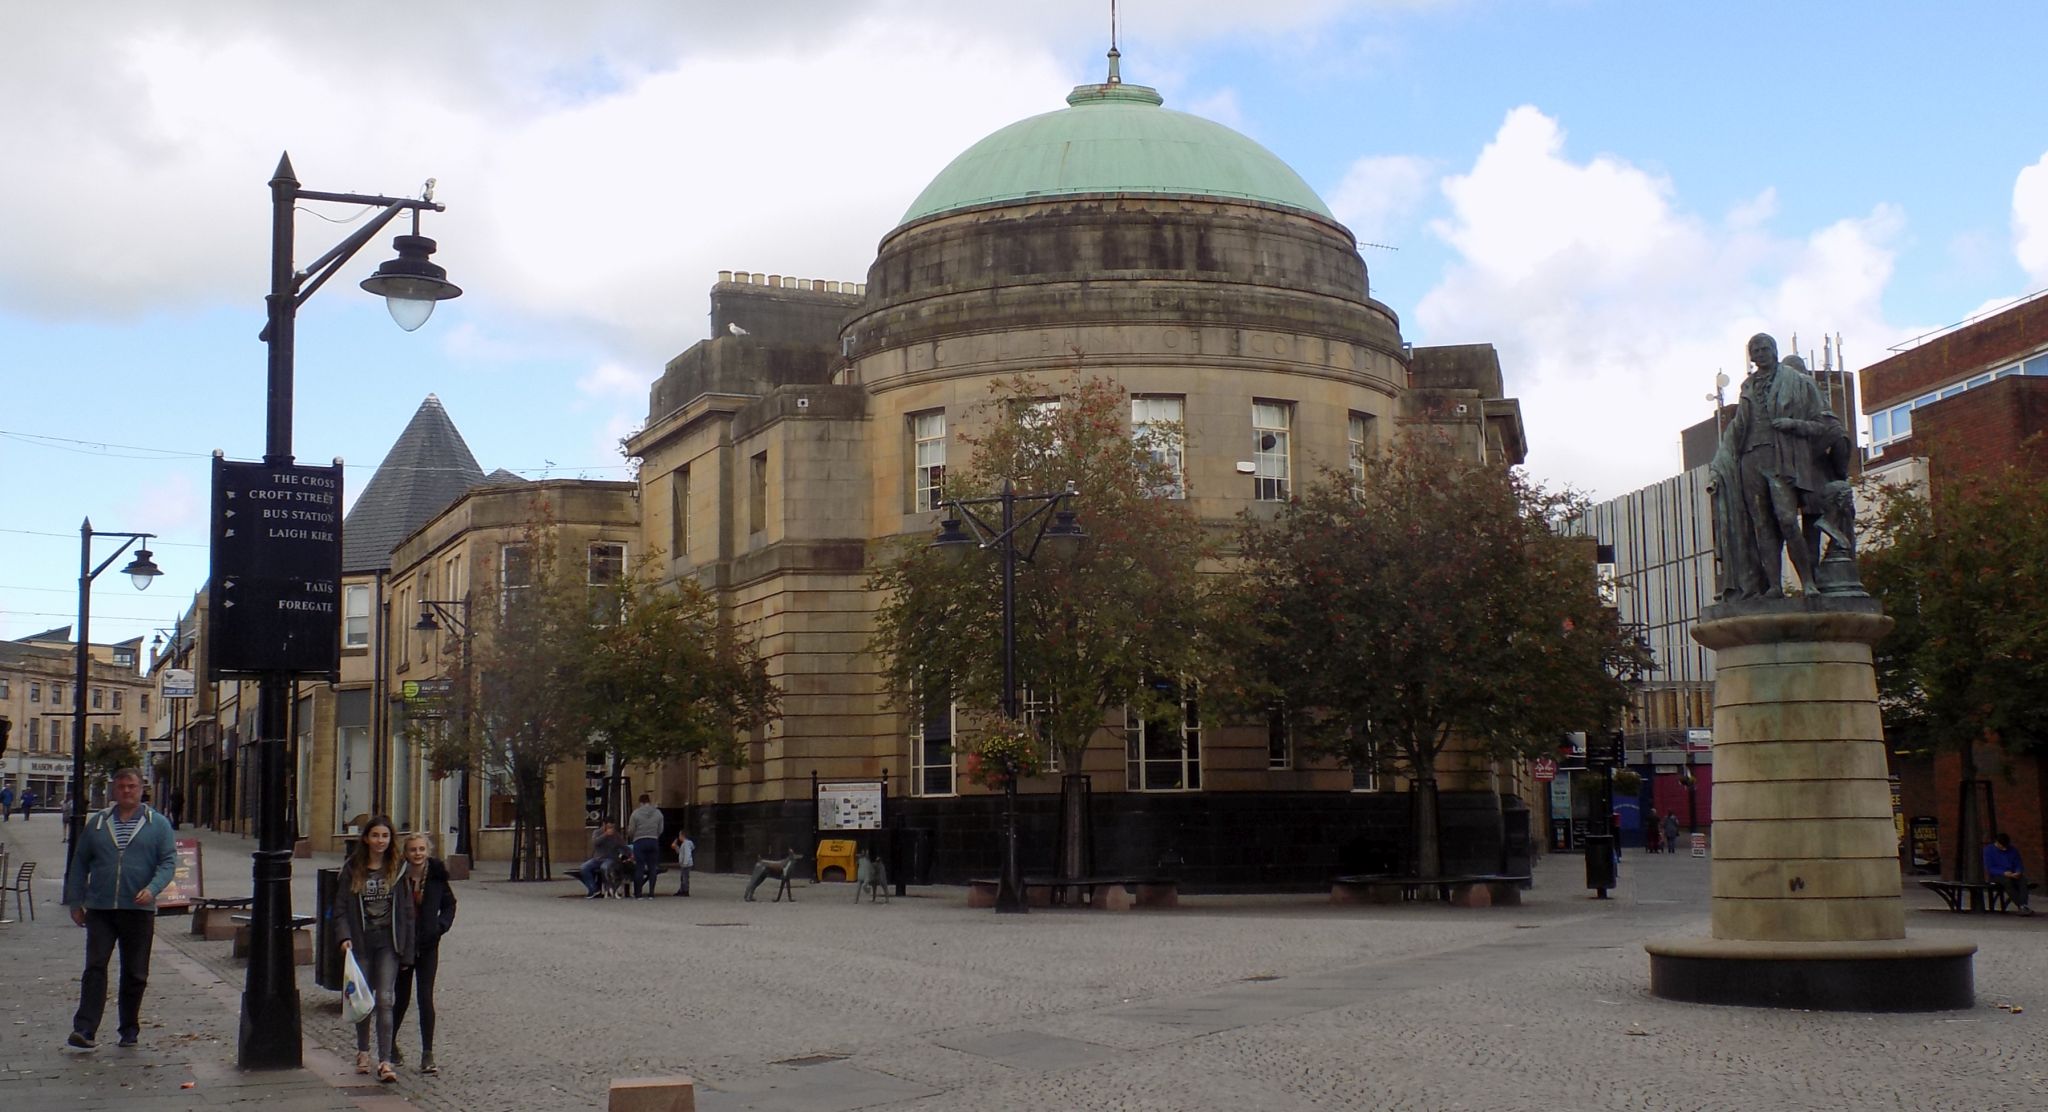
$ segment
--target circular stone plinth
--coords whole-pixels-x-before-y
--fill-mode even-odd
[[[1667,999],[1697,1003],[1840,1011],[1900,1012],[1966,1009],[1974,1005],[1973,943],[1905,939],[1861,942],[1782,942],[1703,939],[1678,939],[1649,942],[1652,994]]]

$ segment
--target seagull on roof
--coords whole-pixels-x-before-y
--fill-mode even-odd
[[[743,328],[736,323],[728,322],[728,330],[731,335],[736,336],[743,336],[751,334],[747,330]]]

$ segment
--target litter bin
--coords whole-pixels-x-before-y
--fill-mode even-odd
[[[1586,868],[1586,887],[1597,890],[1603,897],[1606,891],[1615,887],[1618,873],[1615,851],[1616,837],[1611,834],[1591,834],[1583,838]]]
[[[339,991],[343,985],[342,961],[332,922],[326,913],[340,884],[340,870],[336,868],[321,868],[316,871],[316,907],[312,910],[315,917],[314,974],[315,983],[325,989]]]
[[[820,839],[816,845],[814,879],[819,882],[845,882],[854,879],[856,864],[856,841],[852,839]]]

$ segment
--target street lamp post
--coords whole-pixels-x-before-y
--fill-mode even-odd
[[[436,244],[418,233],[420,212],[446,209],[432,200],[432,179],[419,199],[303,190],[287,155],[282,156],[269,183],[272,195],[272,250],[266,326],[260,338],[268,344],[265,465],[285,468],[292,464],[293,385],[296,309],[403,211],[412,213],[412,234],[395,237],[397,256],[360,284],[365,291],[386,297],[388,309],[401,328],[411,332],[426,323],[435,302],[459,296],[462,290],[447,281],[445,270],[428,260]],[[259,672],[259,740],[258,848],[254,853],[249,965],[240,1018],[238,1064],[245,1068],[296,1068],[302,1064],[300,1012],[290,936],[291,849],[285,817],[285,747],[290,721],[291,671],[272,669]],[[303,199],[381,208],[360,228],[302,270],[293,266],[295,208]]]
[[[73,741],[73,773],[68,823],[68,844],[74,853],[67,855],[66,881],[84,825],[86,788],[87,709],[90,653],[90,592],[92,581],[135,543],[152,538],[155,534],[94,530],[89,518],[82,521],[78,596],[78,619],[75,642],[72,727]],[[123,570],[137,590],[145,590],[161,572],[145,545]],[[92,540],[97,536],[126,538],[115,552],[95,566],[92,562]]]
[[[413,627],[415,631],[429,633],[438,632],[443,621],[455,626],[461,641],[461,657],[465,688],[472,650],[471,599],[468,595],[458,600],[420,600],[420,616]],[[470,856],[471,811],[471,763],[465,758],[459,772],[456,843],[453,852],[464,857],[466,863]]]
[[[1060,509],[1063,503],[1078,496],[1077,486],[1070,481],[1061,492],[1017,495],[1009,478],[1004,480],[999,494],[983,498],[943,500],[939,507],[957,514],[944,520],[933,548],[952,557],[963,558],[968,551],[996,548],[1001,567],[1002,714],[1012,727],[1020,715],[1016,671],[1015,582],[1018,561],[1031,562],[1042,544],[1050,545],[1054,555],[1070,560],[1087,539],[1072,510]],[[1005,813],[1005,847],[1000,869],[995,911],[1023,914],[1028,909],[1019,871],[1016,808],[1016,777],[1013,772],[1004,779]],[[975,506],[995,506],[1001,511],[993,523],[976,512]],[[1035,522],[1027,547],[1019,551],[1018,537]],[[1019,519],[1018,504],[1035,505]],[[962,518],[972,527],[972,534],[961,528]]]

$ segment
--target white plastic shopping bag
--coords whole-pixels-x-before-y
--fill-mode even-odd
[[[369,983],[351,950],[344,952],[343,1015],[350,1024],[358,1023],[372,1015],[375,1007],[375,1000]]]

